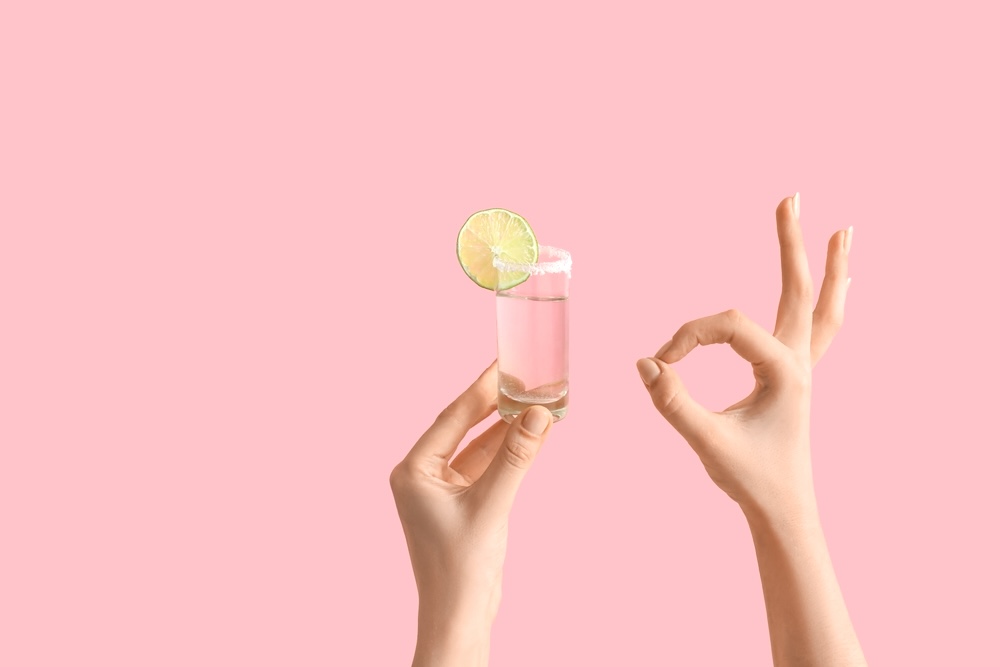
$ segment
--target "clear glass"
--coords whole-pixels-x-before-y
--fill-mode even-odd
[[[528,278],[508,289],[498,289],[496,293],[499,379],[498,410],[503,419],[510,422],[523,410],[533,405],[541,405],[552,411],[554,422],[565,417],[569,401],[569,286],[571,258],[567,251],[542,245],[539,249],[538,261],[532,264],[511,264],[495,259],[494,266],[499,270],[500,286]]]

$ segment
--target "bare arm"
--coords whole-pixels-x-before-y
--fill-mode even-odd
[[[552,420],[549,410],[536,406],[523,411],[510,425],[500,419],[456,454],[460,443],[471,428],[496,411],[497,367],[495,362],[463,393],[443,411],[390,475],[390,483],[409,551],[419,598],[417,642],[412,663],[414,667],[484,667],[489,661],[491,627],[500,605],[503,561],[506,553],[509,514],[520,484],[549,433]]]
[[[852,229],[837,231],[830,240],[824,282],[814,311],[813,292],[799,219],[798,195],[781,201],[776,214],[782,267],[782,291],[773,335],[735,310],[685,323],[653,358],[641,359],[636,365],[656,407],[697,453],[713,481],[740,505],[748,521],[756,550],[775,665],[866,665],[865,660],[843,600],[822,532],[813,489],[809,437],[809,418],[812,368],[828,348],[842,320],[848,285],[847,265]],[[751,364],[756,384],[749,396],[721,413],[711,413],[691,398],[672,365],[700,345],[726,343]]]
[[[774,665],[866,665],[865,660],[851,622],[834,571],[816,509],[814,504],[792,517],[747,516],[754,542],[767,612]]]

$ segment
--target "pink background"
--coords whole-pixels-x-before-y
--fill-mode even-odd
[[[689,319],[737,306],[764,325],[772,324],[780,283],[772,209],[782,197],[801,190],[804,225],[817,281],[827,237],[854,223],[848,322],[815,376],[813,445],[818,493],[830,548],[859,635],[872,664],[997,664],[997,530],[996,337],[998,132],[996,16],[989,3],[841,3],[808,10],[805,4],[619,3],[605,9],[573,3],[433,4],[261,2],[4,2],[0,27],[0,665],[397,665],[410,663],[417,597],[387,481],[389,471],[438,412],[495,354],[493,298],[465,278],[454,256],[455,234],[471,211],[501,205],[527,216],[541,240],[573,251],[572,403],[522,488],[512,521],[503,603],[493,636],[494,665],[767,664],[770,654],[750,536],[738,508],[714,488],[692,453],[651,407],[633,366]],[[680,366],[693,394],[719,409],[749,390],[749,373],[726,348],[703,350]]]

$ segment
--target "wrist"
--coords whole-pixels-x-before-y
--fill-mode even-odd
[[[752,534],[793,534],[803,531],[810,531],[819,526],[819,514],[814,492],[809,488],[795,493],[771,496],[765,501],[750,501],[740,504],[748,523]]]

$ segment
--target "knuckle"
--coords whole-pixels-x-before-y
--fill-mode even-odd
[[[506,463],[515,468],[522,469],[528,468],[533,461],[534,455],[532,450],[525,441],[523,437],[519,436],[509,440],[504,448],[504,458]]]
[[[455,404],[451,403],[442,410],[437,417],[435,421],[442,422],[453,420],[456,412]]]
[[[460,421],[460,408],[457,402],[453,402],[443,409],[438,415],[435,421],[436,425],[449,425]]]
[[[683,403],[681,397],[682,391],[676,388],[673,388],[668,391],[659,394],[656,399],[656,406],[659,412],[668,420],[680,411]]]
[[[835,310],[824,310],[816,314],[816,325],[832,333],[837,331],[843,326],[844,320],[844,314],[842,310],[837,309]]]
[[[389,484],[394,494],[405,488],[411,476],[410,469],[405,460],[395,466],[391,471],[389,475]]]
[[[732,307],[723,314],[729,326],[730,333],[726,341],[729,344],[735,338],[743,319],[743,315],[741,311]]]
[[[793,278],[784,282],[782,286],[782,295],[806,301],[811,301],[813,294],[813,288],[810,280],[803,278]]]

